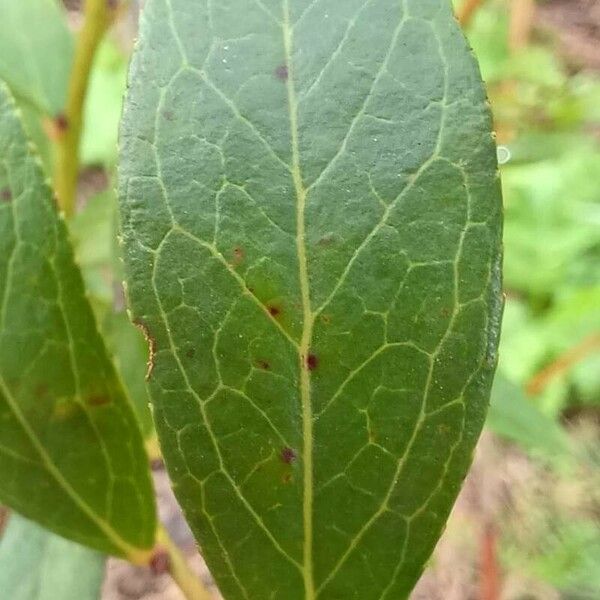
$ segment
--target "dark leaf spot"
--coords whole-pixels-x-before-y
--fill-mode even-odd
[[[316,369],[318,367],[319,361],[317,356],[313,354],[309,354],[306,359],[306,365],[308,369],[312,371]]]
[[[287,81],[289,74],[289,70],[287,65],[279,65],[275,70],[275,74],[276,78],[282,81]]]
[[[97,407],[106,405],[111,403],[111,399],[109,397],[101,395],[93,395],[87,398],[87,404],[90,406]]]
[[[168,110],[164,110],[162,114],[165,120],[169,121],[173,121],[175,117],[173,112]]]
[[[160,471],[164,469],[164,461],[160,458],[153,458],[150,462],[150,467],[152,471]]]
[[[4,188],[0,191],[0,197],[3,202],[10,202],[12,199],[12,195],[11,190],[8,187]]]
[[[69,123],[66,115],[62,113],[57,115],[56,116],[54,120],[56,128],[59,133],[65,132],[68,128],[69,127]]]
[[[240,247],[235,247],[233,250],[233,265],[235,266],[239,266],[243,261],[245,257],[245,255],[244,250]]]
[[[153,574],[157,575],[161,575],[167,573],[170,568],[170,560],[169,555],[167,551],[161,548],[157,548],[154,553],[149,563],[150,568]]]
[[[286,447],[282,449],[281,454],[281,458],[284,463],[288,464],[288,465],[293,463],[296,459],[296,454],[295,452],[292,448]]]
[[[268,306],[268,310],[271,316],[276,317],[280,315],[281,314],[281,310],[278,306],[270,305]]]
[[[288,472],[289,473],[285,473],[282,478],[282,482],[285,484],[289,484],[292,480],[292,474]]]
[[[48,390],[48,385],[44,383],[40,383],[35,389],[35,393],[36,397],[40,398],[44,398],[48,394],[49,388]]]
[[[257,363],[257,365],[260,369],[265,370],[270,370],[270,365],[267,361],[263,360],[259,360]]]
[[[190,348],[185,352],[186,357],[191,359],[194,358],[195,354],[195,350],[194,348]]]
[[[321,320],[323,324],[327,325],[331,324],[332,319],[330,315],[328,314],[322,314],[321,316]]]

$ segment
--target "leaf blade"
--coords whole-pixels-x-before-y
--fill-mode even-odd
[[[32,154],[8,89],[3,84],[0,88],[0,137],[5,150],[0,168],[2,251],[0,266],[1,325],[0,370],[0,463],[3,473],[0,488],[1,500],[27,517],[64,536],[97,549],[140,561],[146,556],[153,543],[155,524],[153,497],[145,452],[138,426],[98,332],[71,249],[64,223],[58,215],[37,158]]]
[[[105,557],[95,552],[68,541],[15,514],[11,518],[0,544],[0,587],[5,595],[13,600],[50,600],[58,597],[64,600],[97,600],[100,596],[101,587],[104,576]]]
[[[500,196],[489,112],[477,68],[445,2],[344,2],[230,1],[214,6],[159,0],[148,4],[141,26],[141,40],[132,67],[121,135],[120,199],[130,299],[134,315],[150,333],[156,356],[150,386],[165,457],[180,500],[226,597],[328,598],[347,597],[406,597],[433,547],[458,490],[483,423],[494,366],[500,315]],[[377,547],[377,538],[386,540],[385,551]]]
[[[13,94],[38,110],[42,114],[54,117],[62,112],[66,98],[66,92],[73,51],[73,37],[69,30],[61,8],[55,0],[26,0],[16,3],[9,0],[1,0],[0,11],[3,17],[0,27],[0,77],[11,87]],[[48,48],[52,48],[52,52],[48,52]]]

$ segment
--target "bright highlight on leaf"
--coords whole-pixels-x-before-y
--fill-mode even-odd
[[[501,308],[500,285],[501,200],[490,114],[478,69],[445,0],[148,0],[141,25],[141,38],[132,66],[121,135],[120,196],[129,293],[134,319],[146,332],[152,348],[151,390],[155,419],[176,493],[226,599],[399,599],[408,596],[440,534],[466,472],[484,420],[494,368]]]
[[[0,171],[0,501],[56,533],[102,551],[142,562],[153,545],[155,529],[154,499],[140,429],[100,337],[73,256],[64,223],[58,215],[38,160],[31,151],[7,87],[0,85],[0,146],[3,150]]]

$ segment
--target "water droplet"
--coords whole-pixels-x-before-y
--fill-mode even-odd
[[[506,146],[501,145],[497,147],[497,155],[498,163],[501,165],[507,164],[511,159],[512,155],[510,149]]]

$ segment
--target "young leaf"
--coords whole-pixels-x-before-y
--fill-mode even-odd
[[[572,453],[567,433],[559,424],[540,411],[530,399],[526,397],[521,388],[509,380],[499,372],[496,376],[492,390],[490,406],[487,424],[497,435],[513,441],[532,454],[540,458],[557,462],[570,460]]]
[[[10,87],[14,95],[45,115],[56,116],[63,110],[66,97],[67,86],[73,51],[73,37],[67,26],[60,3],[56,0],[0,0],[0,76]]]
[[[102,555],[53,534],[32,522],[13,514],[0,542],[0,588],[3,598],[14,600],[99,600],[106,562]]]
[[[8,90],[2,84],[0,94],[0,318],[0,501],[61,535],[107,553],[113,553],[137,561],[144,560],[153,544],[155,523],[152,487],[139,427],[99,334],[75,263],[64,223],[58,215],[37,158],[32,154]]]
[[[141,26],[141,38],[132,66],[121,134],[120,196],[129,294],[135,321],[146,331],[152,352],[151,393],[164,455],[179,499],[225,597],[295,599],[399,599],[407,596],[435,545],[467,469],[484,420],[494,367],[500,316],[500,251],[501,201],[490,115],[477,67],[445,0],[230,0],[219,1],[148,0]]]

